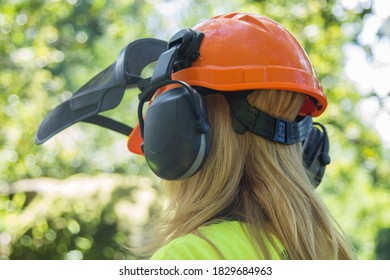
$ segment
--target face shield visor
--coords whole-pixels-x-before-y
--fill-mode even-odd
[[[35,136],[35,143],[42,144],[55,135],[66,128],[78,122],[86,122],[96,124],[123,134],[127,136],[131,133],[132,127],[119,122],[107,117],[98,114],[115,108],[120,104],[126,90],[135,87],[142,87],[148,79],[141,78],[141,73],[143,69],[151,63],[157,60],[161,54],[167,50],[167,42],[156,39],[149,38],[134,41],[125,47],[120,53],[116,61],[90,80],[72,95],[71,98],[65,101],[50,111],[41,123]]]

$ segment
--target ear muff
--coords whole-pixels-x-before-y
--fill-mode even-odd
[[[194,89],[187,85],[185,86],[171,89],[161,94],[153,100],[151,105],[146,112],[143,131],[143,150],[145,157],[147,163],[153,172],[162,179],[171,180],[185,179],[195,174],[203,165],[209,152],[210,140],[210,126],[207,117],[207,110],[203,97]]]
[[[318,123],[313,123],[313,127],[309,133],[308,137],[304,140],[302,145],[303,155],[303,161],[309,175],[317,187],[321,182],[325,171],[326,165],[330,164],[329,147],[329,141],[326,129],[322,124]],[[318,126],[319,128],[315,127]]]
[[[162,179],[171,180],[185,179],[195,174],[202,166],[208,155],[210,143],[210,126],[208,120],[206,106],[202,96],[184,81],[172,80],[171,76],[174,71],[190,67],[199,55],[199,50],[203,37],[203,33],[189,29],[183,29],[175,34],[168,43],[168,50],[160,55],[155,68],[148,87],[142,90],[138,112],[141,135],[144,141],[141,146],[147,163],[153,172]],[[176,84],[181,85],[161,93],[155,98],[146,112],[145,121],[143,121],[142,110],[144,102],[150,100],[157,89],[170,84]]]

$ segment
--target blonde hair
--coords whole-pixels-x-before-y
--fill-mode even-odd
[[[197,174],[185,180],[164,182],[165,191],[168,198],[168,204],[160,219],[159,227],[155,227],[153,237],[145,251],[150,253],[177,237],[193,232],[200,226],[220,220],[231,218],[246,222],[255,245],[260,250],[258,254],[270,259],[270,252],[265,243],[265,238],[274,246],[272,234],[282,243],[290,259],[353,259],[352,249],[319,197],[306,173],[302,160],[301,144],[285,145],[274,143],[247,131],[243,136],[235,132],[232,126],[230,110],[226,98],[219,94],[205,96],[212,130],[210,152],[205,164]],[[303,95],[287,91],[263,90],[249,94],[248,100],[252,105],[274,116],[290,121],[295,119],[304,99]]]

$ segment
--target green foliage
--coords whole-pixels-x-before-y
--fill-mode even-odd
[[[31,179],[17,182],[10,187],[15,192],[0,196],[0,214],[8,214],[0,216],[0,259],[130,259],[134,257],[126,247],[141,245],[134,237],[139,234],[142,228],[148,220],[150,210],[156,193],[152,187],[151,181],[145,178],[134,178],[115,175],[100,175],[95,177],[77,176],[71,176],[65,180],[43,179]]]
[[[63,179],[78,173],[86,173],[91,175],[112,173],[131,175],[151,175],[142,158],[128,153],[124,137],[92,125],[78,124],[62,132],[41,146],[34,145],[34,135],[39,124],[49,110],[67,98],[90,78],[115,60],[121,49],[136,38],[151,37],[167,39],[179,29],[192,26],[201,20],[222,13],[236,10],[260,13],[279,21],[296,36],[307,52],[329,99],[329,108],[319,120],[327,125],[331,143],[332,164],[327,169],[326,177],[318,190],[334,215],[353,242],[359,258],[365,259],[384,258],[381,249],[383,235],[380,230],[390,226],[389,150],[385,150],[378,136],[356,109],[364,98],[346,78],[343,71],[344,61],[343,47],[347,44],[359,44],[358,36],[366,16],[373,12],[371,1],[361,1],[353,8],[346,8],[338,1],[309,1],[289,0],[258,1],[252,0],[226,1],[141,1],[101,0],[91,1],[71,0],[65,1],[51,0],[18,1],[4,0],[0,6],[0,192],[0,253],[3,258],[25,259],[34,258],[62,259],[67,258],[132,258],[113,243],[122,243],[132,232],[131,223],[124,229],[115,209],[122,205],[120,196],[112,194],[102,201],[93,196],[80,200],[75,196],[51,196],[49,191],[14,191],[17,181],[44,177]],[[136,124],[137,91],[127,91],[121,105],[114,111],[107,114],[130,125]],[[379,30],[378,38],[389,39],[388,19]],[[126,189],[118,188],[128,200],[135,199],[130,183]],[[43,209],[47,212],[43,216],[39,212],[29,213],[30,209]],[[362,46],[370,55],[370,46]],[[83,191],[85,186],[79,185],[79,192]],[[13,221],[25,221],[21,225]],[[31,213],[30,222],[25,222]]]

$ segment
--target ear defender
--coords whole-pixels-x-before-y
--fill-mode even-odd
[[[329,154],[329,141],[327,133],[325,126],[319,123],[315,123],[309,134],[307,138],[303,141],[302,145],[303,155],[303,159],[304,165],[307,170],[309,175],[312,179],[314,184],[317,186],[321,183],[325,171],[326,165],[330,164],[331,160]],[[315,127],[318,126],[319,128]]]
[[[210,127],[207,118],[207,113],[205,104],[203,98],[194,90],[189,91],[189,88],[181,87],[169,90],[158,96],[147,110],[144,126],[144,138],[143,149],[146,160],[149,166],[154,173],[161,178],[168,180],[176,180],[188,178],[196,173],[201,167],[205,161],[209,152],[210,134]]]
[[[203,165],[209,152],[210,140],[210,126],[208,120],[206,105],[202,96],[193,88],[184,82],[170,79],[172,72],[189,67],[198,58],[200,44],[203,38],[203,33],[189,29],[184,29],[175,34],[168,43],[168,50],[160,55],[150,81],[150,87],[141,93],[138,114],[141,134],[144,140],[142,148],[146,161],[153,172],[162,179],[171,180],[178,180],[187,178],[195,174]],[[142,115],[142,108],[145,101],[149,100],[157,89],[170,84],[179,84],[180,86],[164,91],[155,98],[146,112],[144,121]]]

